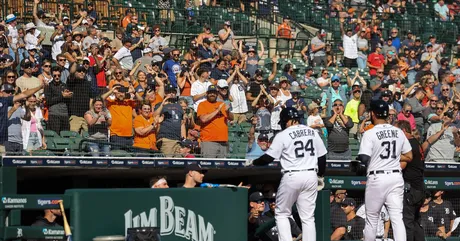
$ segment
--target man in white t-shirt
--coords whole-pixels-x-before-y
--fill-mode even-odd
[[[343,43],[344,54],[344,58],[343,62],[345,67],[350,68],[358,67],[357,63],[358,55],[358,35],[357,33],[353,35],[353,31],[352,29],[348,27],[345,32],[345,30],[343,24],[344,20],[345,21],[342,17],[340,20],[340,27],[342,35]],[[360,22],[359,18],[358,20],[358,24]]]
[[[201,68],[197,70],[198,80],[194,82],[193,83],[191,87],[191,95],[193,99],[194,102],[193,107],[196,113],[199,103],[200,103],[206,100],[206,93],[208,89],[208,88],[211,84],[208,79],[209,77],[209,69],[205,68]]]
[[[153,59],[156,61],[162,61],[163,59],[164,54],[163,53],[163,49],[167,48],[169,44],[167,40],[165,38],[161,36],[161,31],[160,27],[156,25],[153,28],[154,35],[150,40],[148,47],[150,47],[153,51],[152,50],[153,55]]]
[[[229,83],[230,87],[229,93],[232,98],[231,107],[232,107],[231,111],[233,114],[234,118],[233,122],[237,122],[239,124],[243,122],[247,119],[245,115],[248,111],[247,101],[245,91],[248,83],[248,79],[241,73],[239,67],[236,65],[234,73],[229,77],[234,79]]]
[[[123,47],[119,49],[113,57],[112,59],[116,66],[118,66],[125,70],[131,70],[133,67],[133,57],[132,57],[130,49],[132,45],[132,41],[128,38],[123,40]]]

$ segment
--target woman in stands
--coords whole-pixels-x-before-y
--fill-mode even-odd
[[[192,104],[194,103],[191,103],[193,100],[191,96],[191,86],[195,81],[195,76],[194,72],[195,66],[191,67],[186,60],[182,60],[181,63],[181,71],[178,77],[178,85],[180,89],[180,96],[182,97],[186,97],[189,103]]]
[[[418,58],[417,57],[415,50],[411,50],[409,53],[407,60],[407,62],[409,66],[407,74],[407,78],[410,85],[411,85],[415,83],[415,78],[416,74],[420,67],[420,62]]]
[[[42,111],[37,105],[37,98],[33,95],[28,97],[26,101],[24,118],[22,120],[22,124],[21,128],[23,139],[23,149],[28,152],[41,149],[46,149],[47,147],[45,138],[44,133],[44,129],[41,123],[43,120]]]
[[[133,146],[135,147],[154,150],[157,150],[156,143],[156,135],[160,127],[160,124],[163,120],[164,116],[156,115],[154,118],[152,115],[152,109],[150,104],[148,101],[144,101],[141,106],[141,114],[136,117],[133,122],[133,126],[135,133],[134,142]]]
[[[178,102],[180,106],[181,106],[184,113],[184,119],[185,123],[186,133],[189,133],[189,130],[191,130],[195,129],[196,125],[195,123],[194,112],[193,108],[191,108],[189,104],[188,99],[186,99],[181,96],[181,97]]]
[[[107,156],[110,151],[110,147],[111,146],[107,145],[108,139],[108,129],[112,122],[112,118],[110,112],[105,108],[103,100],[100,98],[96,98],[93,102],[92,108],[85,113],[84,117],[88,125],[88,131],[89,137],[86,139],[95,140],[95,142],[87,144],[93,156],[99,156],[100,148],[102,151]],[[97,142],[104,142],[107,144],[101,144]]]
[[[81,51],[77,43],[75,42],[67,42],[63,44],[62,48],[62,52],[69,63],[75,63],[73,62],[83,61],[83,56]]]
[[[18,77],[16,72],[11,70],[8,70],[3,77],[2,84],[11,84],[15,89],[15,94],[21,93],[21,88],[16,85],[16,81]]]
[[[45,59],[41,67],[41,73],[38,77],[38,78],[40,81],[45,83],[48,84],[53,80],[53,77],[51,71],[51,61],[47,59]]]
[[[269,95],[264,88],[261,88],[258,96],[253,100],[252,105],[252,109],[256,111],[254,111],[254,116],[257,120],[257,123],[255,127],[255,139],[257,140],[259,134],[267,134],[270,138],[273,133],[271,129],[271,116],[272,106],[271,99],[268,98]]]
[[[191,66],[193,65],[194,66],[198,64],[199,64],[197,55],[198,49],[198,45],[196,40],[194,39],[193,39],[190,44],[190,48],[184,56],[184,60],[187,61],[188,65]]]
[[[422,86],[424,89],[426,93],[424,99],[423,97],[422,104],[423,106],[427,106],[428,105],[429,97],[434,94],[434,77],[431,75],[427,76],[422,77],[421,82]]]
[[[289,87],[288,79],[284,76],[280,77],[280,86],[279,90],[278,95],[281,99],[281,103],[280,103],[282,106],[285,105],[286,101],[292,98],[292,96]]]
[[[397,115],[397,120],[405,120],[409,122],[412,130],[416,129],[416,125],[414,117],[412,113],[411,114],[412,109],[411,105],[407,103],[405,103],[403,107],[401,112]]]
[[[200,45],[204,44],[203,43],[203,40],[206,39],[206,38],[211,40],[212,43],[214,36],[211,31],[211,27],[209,25],[205,24],[203,28],[203,32],[198,35],[197,39],[197,43]]]
[[[283,71],[282,76],[284,76],[288,79],[289,83],[293,84],[291,83],[295,81],[296,81],[296,75],[294,71],[293,66],[292,64],[286,64],[284,67]]]

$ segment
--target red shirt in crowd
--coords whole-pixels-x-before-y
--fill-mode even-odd
[[[375,52],[370,54],[369,55],[367,61],[368,61],[370,65],[375,66],[382,67],[383,69],[384,60],[385,60],[383,55],[381,54],[376,54]],[[370,68],[369,74],[372,76],[375,76],[377,71],[377,69],[375,68]]]
[[[106,87],[107,85],[105,71],[105,67],[106,63],[104,62],[102,65],[102,67],[96,75],[97,85],[99,87]],[[96,64],[96,60],[95,62],[94,56],[89,56],[90,63],[90,67],[94,67]],[[102,61],[103,57],[99,55],[97,56],[99,61]]]

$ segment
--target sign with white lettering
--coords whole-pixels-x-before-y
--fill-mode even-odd
[[[71,226],[74,227],[73,234],[74,241],[85,241],[97,236],[114,235],[125,235],[128,228],[147,227],[158,227],[162,241],[184,241],[188,240],[203,241],[223,241],[246,240],[247,222],[240,222],[247,218],[247,189],[242,188],[228,189],[208,189],[198,188],[192,189],[177,188],[173,189],[82,189],[68,190],[65,195],[72,196],[71,215]]]

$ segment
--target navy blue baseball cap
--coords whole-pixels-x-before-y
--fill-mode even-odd
[[[190,164],[186,166],[184,170],[186,174],[187,173],[190,171],[196,171],[200,172],[204,174],[209,170],[205,169],[204,169],[200,166],[202,165],[196,164]]]
[[[354,199],[352,198],[345,198],[342,202],[341,204],[345,206],[345,205],[348,206],[356,206],[356,203]]]
[[[210,85],[207,90],[207,92],[217,92],[218,91],[216,86],[214,85]]]
[[[249,197],[249,201],[252,202],[257,202],[263,200],[264,198],[263,194],[260,192],[256,192],[252,193]]]

